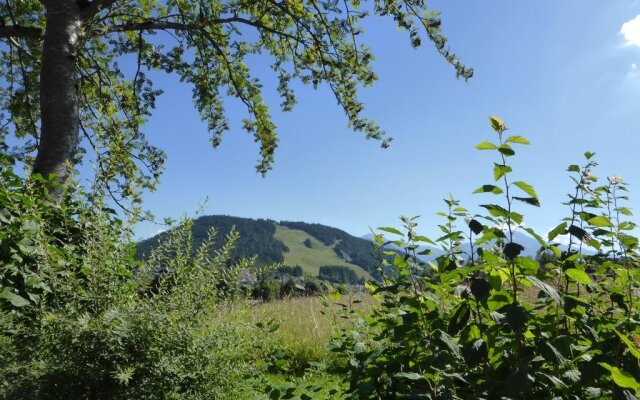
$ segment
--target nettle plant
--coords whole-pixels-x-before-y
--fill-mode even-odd
[[[434,399],[635,399],[640,389],[640,332],[636,302],[638,295],[638,240],[632,234],[636,226],[628,220],[632,212],[622,204],[626,201],[626,184],[618,177],[611,177],[601,187],[592,172],[597,165],[592,159],[595,153],[585,153],[586,165],[568,167],[576,187],[566,203],[571,213],[545,239],[524,224],[521,206],[540,206],[539,198],[531,185],[517,178],[509,161],[515,154],[514,147],[530,144],[523,136],[507,136],[507,126],[496,116],[489,119],[498,140],[481,142],[476,149],[494,152],[493,182],[481,186],[474,193],[491,194],[502,201],[481,205],[487,215],[472,215],[452,197],[446,200],[447,212],[439,213],[446,220],[439,226],[444,235],[434,241],[416,233],[416,218],[402,217],[402,230],[383,226],[375,237],[379,252],[393,257],[391,262],[381,258],[382,280],[368,287],[381,304],[370,317],[344,330],[334,343],[334,349],[348,356],[346,380],[349,384],[347,397],[363,399],[423,398]],[[517,231],[524,231],[540,243],[537,260],[526,256]],[[431,263],[419,259],[423,245],[439,245],[445,252]],[[390,244],[404,248],[400,255],[384,249]],[[554,242],[559,235],[568,235],[568,246]],[[386,240],[385,234],[394,234],[395,240]]]

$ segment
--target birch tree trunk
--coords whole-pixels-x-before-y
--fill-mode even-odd
[[[66,183],[72,171],[71,161],[79,139],[79,118],[78,107],[76,61],[82,20],[81,11],[77,3],[72,0],[51,0],[46,2],[46,23],[42,53],[40,80],[41,135],[33,172],[38,173],[45,177],[55,174],[58,185],[51,185],[49,191],[54,200],[59,201]]]

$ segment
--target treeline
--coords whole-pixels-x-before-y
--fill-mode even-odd
[[[375,278],[380,278],[377,269],[378,261],[377,257],[373,253],[371,243],[364,239],[353,236],[339,229],[315,223],[280,221],[279,224],[288,228],[302,230],[315,238],[327,246],[332,246],[335,253],[340,257],[351,263],[359,266],[370,273]]]
[[[279,267],[276,271],[276,275],[284,276],[288,275],[294,277],[302,277],[303,275],[303,271],[302,267],[298,265],[294,266],[285,266],[287,265]]]
[[[259,265],[265,265],[284,262],[283,253],[289,250],[283,242],[274,238],[276,228],[274,221],[262,219],[254,219],[226,216],[203,216],[193,221],[192,231],[195,249],[206,239],[211,228],[216,228],[218,235],[211,249],[212,253],[222,247],[226,237],[234,226],[236,230],[240,235],[232,254],[232,259],[247,258],[257,256]],[[136,247],[139,259],[146,257],[157,244],[167,236],[166,231],[149,239],[139,242]]]
[[[322,266],[319,270],[318,279],[328,281],[332,283],[342,283],[351,285],[360,284],[364,284],[364,278],[359,277],[353,270],[347,267],[343,266]]]

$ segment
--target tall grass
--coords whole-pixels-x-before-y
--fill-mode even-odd
[[[287,353],[283,355],[289,362],[287,369],[294,373],[300,373],[312,366],[328,369],[335,367],[338,360],[329,348],[331,340],[341,329],[355,319],[363,317],[369,313],[375,302],[371,296],[363,293],[341,295],[334,294],[324,297],[298,297],[266,303],[259,303],[252,307],[250,314],[254,322],[277,324],[277,328],[273,333],[272,337],[279,349]],[[347,305],[353,312],[350,318],[345,318],[339,304]]]

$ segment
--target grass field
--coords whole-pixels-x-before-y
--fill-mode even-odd
[[[337,255],[331,247],[325,245],[310,235],[303,231],[276,225],[276,232],[274,237],[282,242],[289,248],[289,252],[284,253],[284,260],[285,264],[293,266],[298,264],[302,267],[304,272],[313,276],[318,276],[320,266],[335,265],[344,266],[353,270],[358,276],[367,279],[371,279],[370,274],[357,265],[349,263]],[[303,242],[309,238],[312,248],[308,248]]]
[[[304,387],[317,386],[323,389],[313,393],[313,399],[334,399],[329,390],[343,386],[338,369],[344,361],[331,352],[329,347],[331,340],[340,328],[358,318],[369,314],[374,304],[374,299],[362,292],[338,297],[329,296],[324,302],[321,297],[298,297],[266,303],[255,304],[249,312],[254,323],[273,321],[279,328],[270,334],[273,341],[274,350],[283,352],[282,358],[287,361],[280,371],[267,372],[264,376],[273,387],[286,387],[291,384],[297,386],[296,395],[300,397]],[[348,319],[342,318],[337,303],[351,304],[354,312]],[[264,360],[264,367],[268,371],[268,363],[273,363],[277,360]],[[260,399],[268,397],[250,396],[246,398]]]

